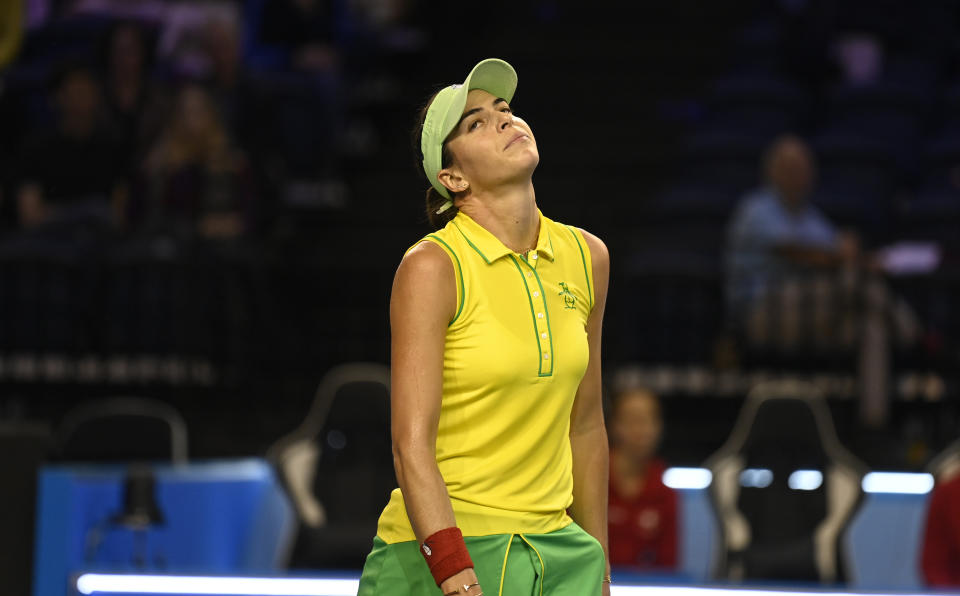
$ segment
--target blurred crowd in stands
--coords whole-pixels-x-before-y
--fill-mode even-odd
[[[754,349],[763,349],[771,345],[785,350],[804,345],[826,351],[858,350],[857,364],[861,403],[861,419],[867,426],[883,427],[889,412],[890,342],[910,347],[918,341],[922,330],[914,312],[902,299],[892,295],[883,278],[884,264],[880,255],[861,253],[857,232],[839,230],[809,199],[814,189],[815,162],[809,147],[798,137],[779,137],[766,152],[763,165],[765,186],[748,194],[737,207],[729,225],[727,265],[727,296],[731,326]]]
[[[199,243],[228,246],[265,231],[277,200],[316,204],[343,203],[345,188],[339,172],[350,122],[344,95],[372,73],[365,67],[378,53],[403,51],[418,44],[418,31],[403,26],[412,4],[404,0],[347,3],[334,0],[216,0],[196,2],[85,0],[5,0],[0,59],[0,251],[66,255],[121,237],[136,237],[139,245],[158,251]]]
[[[730,49],[706,90],[682,110],[672,104],[686,128],[662,189],[647,202],[641,232],[651,239],[633,257],[637,269],[682,290],[676,279],[722,278],[726,303],[722,316],[712,312],[713,295],[664,301],[662,296],[643,304],[654,313],[643,319],[643,328],[668,318],[677,342],[669,347],[692,361],[703,361],[707,342],[696,352],[698,331],[713,329],[705,336],[728,338],[717,343],[712,362],[725,367],[753,367],[797,371],[856,370],[860,423],[869,429],[887,424],[891,402],[906,385],[898,382],[896,367],[943,371],[946,384],[931,381],[931,400],[954,395],[960,321],[948,305],[957,301],[957,273],[960,269],[960,87],[956,32],[960,23],[958,3],[838,2],[815,0],[755,2],[756,12],[733,34]],[[660,346],[639,358],[655,358]],[[722,318],[722,327],[709,327]]]
[[[725,529],[710,570],[718,579],[841,582],[857,582],[850,551],[836,556],[837,567],[831,572],[824,553],[835,553],[841,540],[853,540],[852,521],[864,503],[860,489],[865,468],[838,443],[822,396],[801,384],[797,393],[788,384],[773,383],[749,396],[726,444],[703,464],[713,473],[709,492],[716,523]],[[690,504],[667,481],[666,464],[658,453],[665,429],[659,396],[644,386],[625,385],[615,388],[606,414],[610,448],[608,527],[610,564],[618,571],[666,576],[685,573],[682,541],[693,538],[688,526],[693,518],[684,516],[683,507]],[[929,469],[936,483],[924,512],[915,552],[906,549],[908,575],[914,566],[921,584],[938,589],[960,588],[960,442],[956,442],[934,459]],[[807,465],[819,479],[804,486],[797,477]],[[844,484],[840,468],[851,472],[855,482]],[[834,530],[823,530],[826,520],[832,520]],[[745,528],[739,535],[730,524]]]
[[[655,72],[628,72],[656,40],[630,38],[645,17],[615,19],[568,1],[518,1],[527,16],[566,23],[568,37],[536,38],[536,21],[493,11],[513,46],[476,44],[474,59],[496,54],[531,69],[521,72],[523,100],[537,109],[545,157],[537,183],[547,215],[576,213],[612,247],[614,282],[605,333],[605,366],[645,364],[662,386],[618,388],[610,415],[610,554],[615,565],[660,572],[677,566],[677,495],[661,482],[666,463],[657,457],[666,412],[676,403],[668,464],[697,464],[727,436],[732,411],[747,389],[720,382],[732,370],[750,382],[760,370],[814,376],[855,375],[848,397],[859,396],[857,415],[837,423],[857,454],[890,469],[923,469],[935,452],[957,437],[960,330],[960,1],[909,3],[893,0],[753,0],[723,23],[699,22],[696,14],[667,15]],[[474,6],[448,3],[432,17],[418,0],[0,0],[0,311],[0,376],[6,382],[77,387],[95,381],[107,389],[158,384],[158,358],[212,364],[207,385],[227,386],[221,434],[200,453],[243,451],[288,421],[285,409],[264,413],[263,395],[294,402],[305,397],[327,365],[346,360],[385,360],[388,351],[386,307],[392,270],[404,247],[421,232],[408,229],[421,208],[416,192],[395,201],[410,217],[378,227],[361,258],[345,259],[336,251],[368,224],[372,208],[310,248],[323,258],[278,274],[190,262],[196,251],[235,255],[282,230],[285,209],[336,209],[350,202],[345,162],[373,154],[380,131],[356,117],[357,106],[390,93],[390,75],[411,77],[422,64],[389,73],[394,57],[419,50],[449,22],[472,23]],[[936,487],[922,564],[931,585],[958,585],[957,480]],[[659,96],[661,81],[695,78],[672,61],[719,27],[727,27],[724,48],[708,48],[717,75],[691,99]],[[89,272],[55,266],[76,256],[109,252],[156,258],[181,257],[174,266]],[[563,102],[548,106],[558,89],[529,81],[561,81],[590,99],[588,160]],[[635,124],[637,95],[655,96],[670,143],[658,147]],[[635,181],[645,150],[662,157],[656,179]],[[409,156],[392,149],[382,168],[408,167]],[[397,180],[370,168],[377,194]],[[454,50],[434,39],[430,66]],[[863,429],[890,431],[875,442],[856,440]],[[240,417],[250,418],[251,440],[235,432]],[[644,10],[669,12],[674,3],[637,3]],[[625,114],[617,126],[595,126],[610,113]],[[412,109],[388,124],[403,133]],[[909,411],[899,418],[891,414],[899,396]],[[627,82],[601,94],[596,89],[625,77]],[[528,39],[554,39],[555,48],[528,43]],[[470,35],[466,26],[452,28],[451,37]],[[600,189],[586,202],[582,188]],[[210,414],[196,405],[208,430]]]
[[[720,21],[687,9],[698,4],[644,3],[645,17],[617,20],[560,0],[518,0],[511,20],[492,10],[477,27],[471,6],[452,4],[439,12],[416,0],[0,0],[0,307],[0,357],[22,365],[0,366],[0,379],[26,382],[79,379],[84,358],[186,357],[214,363],[217,381],[244,388],[254,375],[267,387],[298,372],[298,395],[332,362],[386,359],[389,282],[399,254],[418,235],[420,186],[401,147],[371,158],[386,135],[400,137],[446,59],[460,68],[481,56],[500,55],[523,69],[522,101],[532,108],[546,153],[536,178],[545,213],[600,233],[615,256],[605,356],[611,366],[641,364],[655,371],[663,399],[743,396],[746,385],[712,382],[732,370],[748,381],[758,370],[823,375],[857,382],[843,397],[861,396],[856,428],[894,426],[901,442],[877,441],[878,460],[920,468],[935,450],[954,438],[960,338],[960,235],[960,54],[956,45],[960,8],[956,0],[914,5],[893,1],[754,0],[724,11]],[[311,207],[328,223],[289,253],[308,256],[280,273],[189,260],[193,253],[263,255],[258,240],[277,237]],[[575,126],[550,85],[581,65],[569,88],[594,91],[636,64],[659,65],[592,99],[596,114],[623,113],[621,126]],[[94,272],[57,266],[77,256],[106,253],[145,256],[131,271],[113,263]],[[394,105],[382,127],[356,117],[363,105],[394,93]],[[380,219],[360,258],[350,261],[331,248],[353,241],[374,217]],[[707,453],[723,432],[715,422],[712,437],[694,433],[686,442],[689,461]],[[919,397],[941,407],[891,420],[891,405]],[[676,68],[681,53],[704,53],[711,77]],[[362,160],[366,190],[350,202],[349,162]],[[702,39],[713,31],[718,48],[677,47],[676,35]],[[685,82],[686,99],[662,91],[674,79]],[[663,125],[657,145],[638,122]],[[332,215],[346,203],[363,205],[348,217]],[[623,35],[653,22],[643,40]],[[45,356],[65,357],[63,367],[41,365]],[[394,61],[429,48],[428,60]],[[179,256],[174,268],[142,264]],[[582,196],[594,184],[602,209]],[[493,44],[473,30],[504,32]],[[622,165],[597,178],[597,165]],[[586,127],[594,150],[583,158]],[[53,266],[37,266],[37,257],[52,257]]]

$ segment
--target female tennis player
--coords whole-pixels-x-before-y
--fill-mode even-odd
[[[537,208],[532,177],[540,157],[531,127],[509,107],[518,81],[514,69],[503,60],[487,59],[476,65],[463,83],[439,90],[422,113],[418,130],[423,169],[430,184],[427,195],[428,214],[438,230],[408,249],[397,270],[391,297],[392,363],[392,426],[395,466],[399,485],[382,514],[360,583],[359,595],[498,595],[592,596],[609,593],[609,567],[606,556],[608,447],[601,406],[601,329],[609,272],[609,257],[604,243],[587,232],[549,220]]]

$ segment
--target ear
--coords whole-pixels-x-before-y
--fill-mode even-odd
[[[463,178],[461,172],[455,168],[446,168],[439,171],[437,175],[439,182],[452,193],[457,193],[465,191],[469,187],[469,183]]]

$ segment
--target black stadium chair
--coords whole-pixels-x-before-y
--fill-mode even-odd
[[[309,412],[299,427],[269,448],[268,457],[274,464],[300,518],[300,530],[288,560],[291,568],[325,568],[360,569],[371,547],[379,516],[396,484],[392,455],[390,427],[390,370],[385,364],[353,363],[332,368],[322,379]]]
[[[188,444],[186,424],[178,411],[171,406],[153,399],[134,397],[117,397],[94,402],[78,406],[65,415],[57,431],[56,446],[58,458],[65,461],[90,462],[165,461],[175,463],[187,462]]]
[[[829,412],[822,396],[812,385],[796,382],[770,382],[756,386],[748,396],[726,444],[705,463],[713,475],[710,496],[718,521],[721,539],[714,573],[720,578],[736,581],[757,579],[807,581],[832,583],[845,581],[847,557],[842,545],[843,535],[860,501],[863,466],[839,444]]]

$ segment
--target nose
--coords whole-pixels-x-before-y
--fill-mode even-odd
[[[503,112],[500,112],[500,120],[498,125],[498,129],[501,133],[508,128],[512,124],[513,118],[511,114]]]

